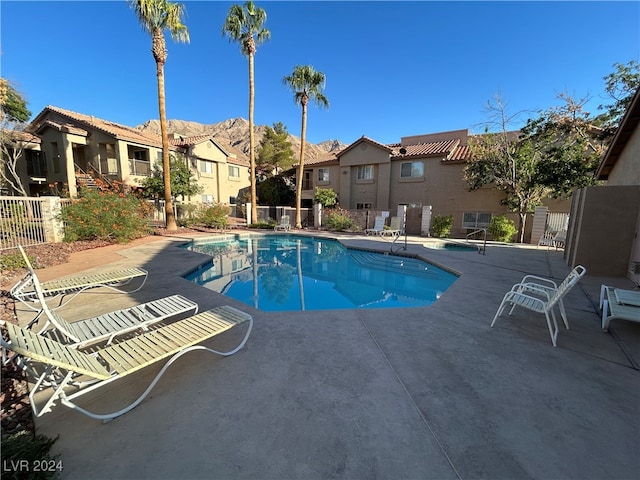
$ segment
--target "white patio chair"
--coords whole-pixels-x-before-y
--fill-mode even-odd
[[[58,399],[62,405],[92,418],[107,421],[129,412],[144,400],[167,369],[176,359],[193,350],[204,350],[224,356],[232,355],[244,346],[252,330],[253,320],[250,315],[228,306],[222,306],[176,322],[171,323],[106,347],[92,349],[90,353],[74,349],[53,340],[45,338],[10,323],[1,322],[6,328],[8,339],[0,338],[0,346],[22,357],[28,365],[28,372],[40,371],[39,366],[44,365],[44,372],[38,376],[29,396],[31,406],[37,418],[51,411]],[[139,398],[127,406],[115,412],[103,414],[91,412],[74,403],[75,399],[87,393],[103,387],[125,376],[143,369],[167,358],[169,359]],[[207,348],[199,344],[240,324],[249,320],[249,326],[240,344],[232,350],[223,352]],[[41,392],[48,395],[40,408],[35,396]],[[70,393],[65,390],[73,386],[78,390]],[[88,377],[89,381],[79,382],[81,376]]]
[[[380,235],[384,232],[385,218],[386,217],[380,216],[376,216],[375,219],[374,227],[373,228],[369,228],[364,230],[365,235]]]
[[[274,231],[289,231],[290,229],[290,219],[289,215],[283,215],[280,220],[280,222],[278,225],[274,226]]]
[[[510,291],[506,293],[491,323],[491,328],[507,306],[511,306],[510,315],[513,311],[516,305],[529,310],[544,314],[547,322],[549,333],[554,347],[557,345],[558,327],[555,315],[554,308],[580,279],[582,275],[574,274],[570,274],[557,288],[552,289],[531,283],[522,284],[520,283],[514,285]],[[564,326],[569,329],[567,321]]]
[[[523,292],[535,293],[538,290],[533,291],[527,288],[530,285],[534,286],[538,289],[546,290],[550,294],[557,292],[558,286],[555,281],[547,278],[533,275],[525,275],[519,283],[518,291]],[[568,274],[564,281],[566,281],[573,276],[577,276],[578,280],[586,274],[586,270],[582,265],[578,265]],[[562,297],[558,303],[559,309],[566,329],[569,329],[568,319]],[[515,303],[510,312],[510,315],[515,307]]]
[[[387,236],[385,235],[397,236],[401,235],[403,230],[403,229],[401,224],[402,220],[399,216],[395,216],[390,219],[390,229],[383,229],[380,235]]]

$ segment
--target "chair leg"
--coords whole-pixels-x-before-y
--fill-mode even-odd
[[[568,319],[564,305],[563,301],[561,298],[559,302],[559,308],[561,315],[561,317],[566,328],[567,330],[571,329],[569,327]]]
[[[502,313],[506,305],[506,296],[501,303],[494,317],[490,326],[493,327],[497,319]]]
[[[553,346],[556,347],[556,342],[559,330],[557,324],[554,311],[550,309],[551,317],[549,315],[549,310],[546,310],[545,313],[547,323]]]

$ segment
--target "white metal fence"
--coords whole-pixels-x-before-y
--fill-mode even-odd
[[[60,211],[61,203],[59,197],[28,197],[0,196],[0,250],[15,248],[19,245],[29,246],[58,241],[61,229],[55,218]]]

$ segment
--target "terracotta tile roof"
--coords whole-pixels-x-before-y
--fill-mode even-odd
[[[472,151],[468,145],[461,145],[456,148],[448,157],[442,160],[442,163],[463,163],[469,161],[472,157]]]
[[[39,131],[45,126],[61,131],[68,133],[74,134],[85,137],[88,136],[88,131],[86,130],[70,124],[63,124],[49,120],[44,121],[38,129]]]
[[[196,145],[205,141],[212,139],[211,135],[202,134],[204,135],[191,136],[189,137],[178,136],[177,138],[169,138],[169,144],[176,146],[191,146]]]
[[[393,144],[389,146],[392,150],[392,156],[394,159],[411,157],[438,156],[448,157],[460,145],[460,139],[446,141],[422,143],[411,145],[407,145]]]
[[[318,167],[316,166],[334,165],[338,165],[339,163],[338,159],[335,153],[331,152],[328,152],[317,157],[313,159],[309,159],[305,160],[305,166],[311,166]],[[296,166],[298,163],[296,161]]]
[[[388,146],[374,140],[363,135],[361,138],[352,143],[348,146],[339,152],[338,151],[337,157],[345,153],[353,148],[360,143],[365,142],[372,144],[390,152],[393,150]]]
[[[29,132],[24,131],[10,130],[3,130],[3,137],[8,141],[17,141],[25,143],[36,144],[41,144],[41,138]]]
[[[48,111],[56,113],[71,120],[85,125],[90,129],[94,129],[98,130],[122,140],[126,140],[145,145],[160,148],[162,147],[162,138],[158,135],[146,133],[134,128],[101,119],[91,116],[49,105],[34,120],[29,127],[38,131],[43,125],[52,126],[45,122],[41,122]],[[69,128],[74,126],[56,122],[56,124]]]

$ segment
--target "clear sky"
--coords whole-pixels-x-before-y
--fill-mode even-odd
[[[545,110],[558,104],[557,95],[565,91],[577,97],[592,96],[588,110],[597,115],[597,106],[606,102],[603,77],[614,70],[613,64],[640,60],[640,2],[483,2],[255,1],[268,12],[266,25],[273,37],[258,47],[255,59],[256,104],[255,119],[257,126],[283,122],[291,134],[300,136],[301,108],[293,103],[293,94],[281,81],[298,65],[309,64],[327,76],[325,94],[330,102],[329,110],[309,106],[307,139],[314,143],[336,138],[348,144],[364,135],[383,143],[399,142],[402,136],[462,129],[480,132],[488,116],[485,106],[498,92],[507,103],[508,112]],[[134,127],[158,116],[156,76],[149,35],[144,32],[126,1],[25,1],[1,0],[1,72],[25,97],[34,116],[48,104]],[[221,28],[232,1],[186,1],[186,23],[192,40],[189,44],[175,44],[167,34],[168,58],[165,69],[168,118],[211,124],[231,118],[248,118],[248,60],[241,55],[239,46],[222,37]]]

